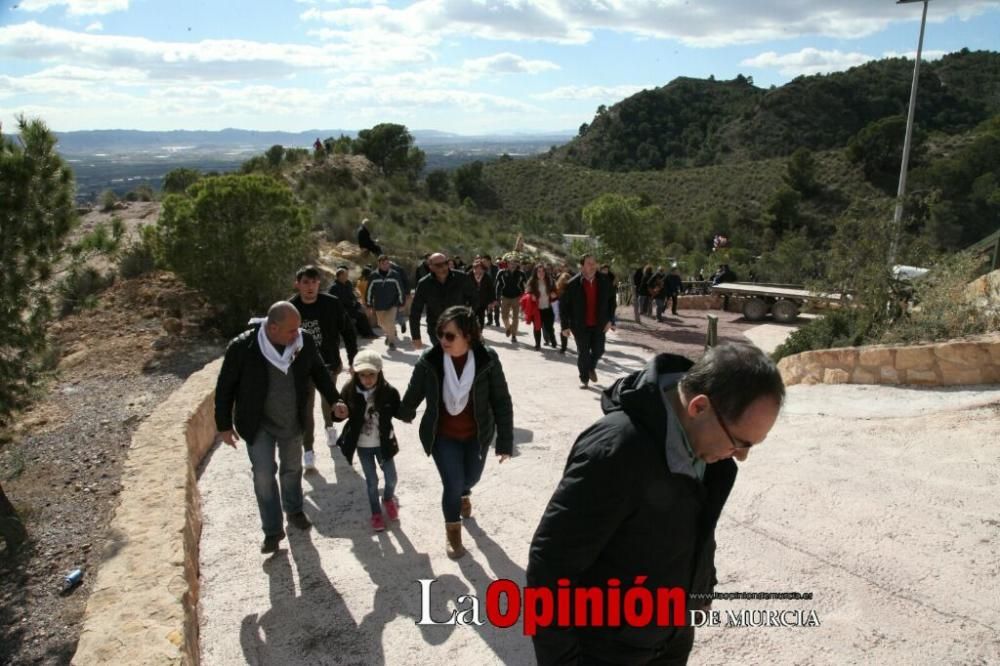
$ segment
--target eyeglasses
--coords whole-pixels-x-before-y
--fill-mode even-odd
[[[718,411],[713,404],[712,410],[718,423],[727,436],[730,440],[734,449],[750,449],[755,444],[735,439],[721,418]]]
[[[428,264],[430,268],[438,268],[443,267],[448,265],[448,263],[446,262],[434,262]]]
[[[460,335],[456,333],[451,331],[446,331],[444,332],[438,331],[436,336],[440,339],[444,338],[443,339],[450,343],[455,341]]]

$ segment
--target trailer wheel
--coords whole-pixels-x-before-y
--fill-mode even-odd
[[[771,309],[773,317],[777,322],[784,323],[789,323],[793,322],[797,319],[799,312],[799,307],[796,302],[785,299],[776,301]]]
[[[755,297],[746,301],[743,306],[743,314],[745,319],[749,321],[759,321],[765,318],[770,308],[767,302],[760,298]]]

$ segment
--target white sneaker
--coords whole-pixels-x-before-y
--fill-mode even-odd
[[[326,429],[327,443],[329,448],[333,449],[337,446],[338,434],[336,426],[331,426]]]
[[[315,470],[315,456],[314,451],[304,451],[304,469],[307,471]]]

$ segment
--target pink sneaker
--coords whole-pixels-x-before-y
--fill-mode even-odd
[[[385,530],[385,523],[383,517],[381,513],[377,513],[372,515],[371,522],[372,529],[376,532],[380,532]]]
[[[398,505],[395,498],[383,501],[383,507],[387,516],[390,521],[399,521],[399,512]]]

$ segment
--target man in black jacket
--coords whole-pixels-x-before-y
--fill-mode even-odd
[[[666,285],[667,297],[670,301],[671,305],[671,313],[677,316],[678,299],[683,290],[683,282],[679,273],[678,265],[673,264],[669,273],[666,277]]]
[[[353,363],[357,350],[357,341],[353,321],[337,297],[320,292],[320,271],[314,266],[303,266],[296,274],[295,288],[298,293],[290,301],[297,309],[301,317],[301,328],[311,334],[319,349],[332,381],[336,382],[336,377],[343,369],[339,348],[342,337],[347,351],[349,365]],[[315,469],[313,407],[315,399],[315,390],[307,394],[308,407],[303,435],[304,465],[307,471]],[[323,410],[328,446],[334,447],[337,439],[336,427],[330,417],[331,404],[323,402]]]
[[[616,294],[608,276],[597,272],[598,265],[593,255],[583,255],[580,261],[581,271],[569,280],[560,299],[560,312],[562,335],[575,337],[578,353],[577,362],[581,388],[587,388],[590,381],[598,381],[596,366],[605,349],[605,333],[611,328],[613,315],[616,307]]]
[[[750,449],[764,440],[776,421],[784,396],[784,386],[775,365],[758,348],[749,345],[729,344],[710,349],[697,363],[671,354],[659,354],[642,370],[620,379],[601,396],[605,416],[583,432],[572,447],[562,478],[544,513],[529,549],[527,586],[556,589],[564,578],[571,588],[598,586],[606,589],[611,578],[620,581],[622,599],[632,585],[643,585],[657,597],[656,589],[681,588],[686,609],[704,609],[708,604],[702,596],[712,593],[716,582],[714,530],[738,472],[734,459],[745,460]],[[651,620],[647,626],[540,628],[533,640],[538,664],[685,664],[695,634],[691,626],[658,626]]]
[[[508,261],[507,267],[499,271],[495,283],[496,299],[500,304],[501,315],[506,334],[511,340],[516,345],[520,316],[520,299],[524,292],[527,276],[520,269],[520,263],[516,256],[512,256]]]
[[[382,255],[382,248],[372,239],[368,224],[369,220],[367,218],[362,220],[361,224],[357,231],[357,242],[359,247],[367,251],[376,256]]]
[[[215,417],[218,439],[235,448],[238,439],[244,438],[252,465],[255,493],[265,538],[260,552],[274,553],[285,534],[282,524],[282,509],[287,515],[289,523],[301,529],[307,529],[312,525],[303,512],[302,479],[302,436],[311,407],[308,396],[316,386],[328,404],[336,403],[339,396],[312,336],[300,329],[301,319],[294,305],[284,300],[271,305],[266,320],[253,320],[254,327],[232,340],[227,348],[215,391]],[[278,482],[275,477],[276,471],[280,479],[280,501]],[[279,464],[274,463],[277,448]]]
[[[336,269],[335,278],[327,293],[339,299],[342,305],[346,309],[354,324],[357,334],[362,337],[370,339],[376,337],[368,319],[367,311],[359,303],[355,286],[349,279],[347,266],[341,266]]]
[[[476,288],[469,275],[449,269],[447,256],[442,253],[434,253],[426,260],[431,273],[422,278],[415,288],[410,313],[411,336],[414,349],[422,349],[423,345],[421,338],[420,321],[426,307],[426,323],[428,336],[432,345],[437,345],[436,328],[438,318],[445,309],[454,305],[466,305],[476,310],[479,300]]]

